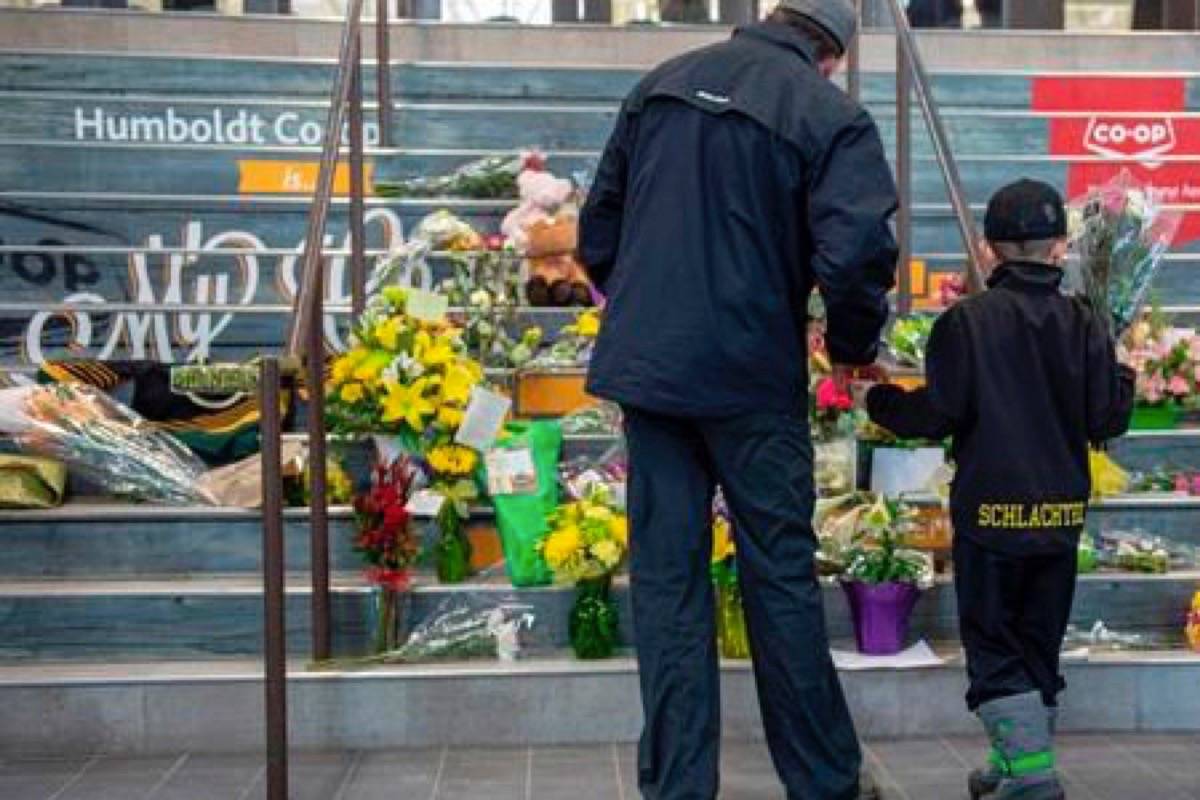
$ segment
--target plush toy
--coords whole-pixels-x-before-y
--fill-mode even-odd
[[[589,306],[593,304],[591,288],[582,265],[575,259],[574,252],[577,245],[578,223],[574,188],[570,181],[557,178],[545,171],[527,170],[517,178],[522,203],[504,219],[501,229],[518,251],[525,255],[528,275],[526,291],[529,302],[535,306]]]

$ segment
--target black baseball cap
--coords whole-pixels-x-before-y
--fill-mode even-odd
[[[986,239],[996,242],[1020,242],[1062,238],[1067,235],[1067,214],[1061,194],[1050,184],[1038,180],[1022,179],[999,190],[989,201],[984,224]]]

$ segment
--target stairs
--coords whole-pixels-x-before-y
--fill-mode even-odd
[[[290,304],[307,208],[304,195],[242,189],[265,162],[313,163],[317,149],[292,141],[325,115],[331,64],[264,49],[246,58],[116,52],[120,45],[38,51],[7,39],[0,28],[0,303],[163,300],[171,287],[202,303],[197,276],[228,281],[224,303]],[[260,518],[251,511],[120,506],[80,499],[56,511],[0,513],[0,753],[245,751],[262,744]],[[456,591],[517,598],[538,616],[526,659],[513,664],[482,662],[335,672],[308,672],[307,515],[297,509],[286,519],[292,744],[313,749],[632,740],[639,726],[635,667],[629,657],[589,665],[564,658],[569,591],[557,587],[516,592],[497,574],[463,587],[419,586],[409,616],[417,623]],[[622,52],[646,53],[645,32],[625,31],[607,57],[588,49],[588,64],[538,65],[532,59],[575,58],[562,31],[526,31],[510,43],[506,57],[472,61],[472,53],[395,65],[397,148],[368,153],[379,180],[439,171],[481,154],[539,144],[557,172],[569,173],[594,164],[620,99],[644,69]],[[1067,164],[1049,153],[1050,120],[1030,107],[1034,75],[1006,69],[1009,38],[980,36],[978,65],[935,47],[926,53],[970,199],[978,205],[1004,180],[1025,174],[1066,185]],[[1166,650],[1072,657],[1063,726],[1077,730],[1196,730],[1200,725],[1200,657]],[[973,731],[960,702],[965,682],[958,652],[952,587],[943,581],[922,599],[913,632],[934,642],[946,665],[911,671],[846,672],[844,679],[862,734],[875,737]],[[114,358],[138,353],[182,360],[196,352],[231,360],[279,346],[284,314],[236,314],[216,337],[117,337],[157,318],[151,313],[105,313],[89,308],[93,329],[87,342],[56,322],[0,309],[0,360],[9,365],[64,352],[69,344],[94,357],[115,341]],[[1073,621],[1149,633],[1178,645],[1184,608],[1200,582],[1200,572],[1157,576],[1103,574],[1081,578]],[[962,248],[920,121],[915,119],[915,247],[930,272],[958,271]],[[347,509],[334,509],[331,521],[336,649],[362,653],[372,626],[372,596],[357,574]],[[1092,527],[1139,527],[1200,546],[1200,498],[1109,499],[1092,511]],[[494,229],[509,206],[495,201],[400,201],[369,199],[368,247],[385,251],[431,210],[447,206],[482,228]],[[1128,437],[1113,448],[1118,460],[1133,469],[1164,465],[1200,469],[1200,430]],[[751,676],[744,664],[725,666],[726,735],[742,739],[760,734]],[[1200,250],[1191,244],[1174,254],[1159,286],[1164,303],[1200,307]],[[893,78],[880,68],[865,75],[864,94],[891,148],[894,127]],[[148,137],[182,119],[190,138],[182,142],[111,141],[105,125],[122,119]],[[1064,37],[1036,68],[1048,72],[1086,59],[1089,39]],[[262,119],[262,144],[214,141],[220,122]],[[843,646],[852,634],[841,591],[830,586],[826,596],[830,631]],[[1143,45],[1131,45],[1116,69],[1135,71],[1157,64]],[[569,319],[567,313],[526,309],[522,317],[553,331]],[[346,242],[345,204],[339,202],[330,223],[331,246]],[[661,31],[662,55],[696,39],[697,33]],[[478,549],[496,551],[486,512],[476,520]],[[868,39],[867,64],[886,63],[890,41]],[[438,281],[450,267],[439,257],[422,281]],[[189,20],[194,36],[225,21]],[[1200,102],[1200,80],[1185,77],[1193,106]],[[606,442],[569,440],[568,455]],[[335,282],[328,299],[343,302],[350,289]],[[628,638],[627,586],[618,591]],[[184,269],[173,288],[167,268]]]

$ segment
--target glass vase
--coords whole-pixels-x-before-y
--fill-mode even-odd
[[[383,586],[376,586],[374,593],[374,616],[375,630],[372,650],[377,654],[392,652],[400,647],[403,627],[403,604],[406,593],[400,590]]]
[[[735,582],[717,584],[717,631],[718,643],[721,656],[726,659],[743,660],[751,658],[742,596],[740,586]]]
[[[471,575],[472,548],[466,532],[465,522],[455,508],[453,502],[446,502],[437,518],[438,533],[435,548],[436,569],[439,582],[446,584],[456,584],[464,582]]]
[[[611,575],[581,581],[576,584],[576,594],[569,618],[568,630],[571,646],[577,658],[584,660],[606,659],[612,656],[617,646],[619,637],[619,621],[617,604],[611,597]]]

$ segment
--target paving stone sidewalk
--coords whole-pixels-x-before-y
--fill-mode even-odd
[[[292,800],[637,800],[632,746],[608,744],[582,748],[486,749],[466,748],[378,753],[296,753],[291,759]],[[0,757],[0,799],[17,800],[257,800],[265,796],[262,761],[259,757],[180,754],[161,758],[128,759],[108,757],[31,760]],[[1076,735],[1062,738],[1060,761],[1071,800],[1200,800],[1200,735]],[[932,739],[869,742],[865,756],[878,778],[884,800],[953,800],[965,797],[963,772],[983,751],[982,739]],[[765,749],[761,743],[726,743],[723,750],[723,800],[783,800]]]

